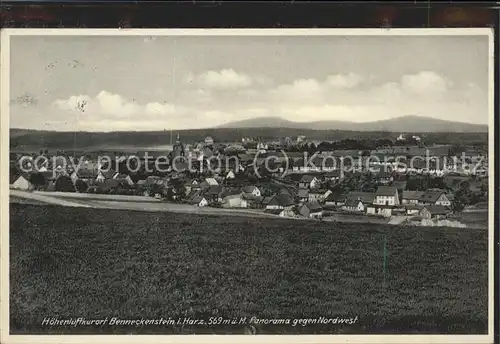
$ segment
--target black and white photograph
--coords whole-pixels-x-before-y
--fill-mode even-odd
[[[36,342],[42,335],[64,344],[66,340],[134,342],[172,337],[176,340],[234,342],[241,335],[259,335],[258,341],[276,342],[283,334],[285,342],[408,342],[489,343],[493,341],[493,139],[493,29],[236,29],[126,29],[3,29],[1,38],[2,204],[2,325],[6,343]]]

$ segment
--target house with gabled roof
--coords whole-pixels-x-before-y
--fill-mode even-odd
[[[218,185],[210,185],[208,188],[202,191],[202,195],[206,198],[209,203],[216,202],[220,202],[222,201],[222,197],[224,190],[222,186]]]
[[[261,192],[259,188],[253,185],[248,185],[250,186],[245,186],[242,190],[242,192],[246,194],[250,194],[257,197],[261,196]]]
[[[341,170],[333,170],[326,173],[325,174],[325,179],[333,182],[337,182],[341,180]]]
[[[324,189],[309,189],[309,191],[308,198],[310,202],[316,201],[319,202],[323,202],[324,200],[324,196],[326,192],[326,190]]]
[[[130,176],[131,175],[120,173],[122,174],[118,173],[119,174],[114,175],[113,179],[119,180],[125,182],[127,185],[132,186],[134,185],[134,182]]]
[[[208,202],[206,198],[202,196],[196,196],[192,198],[189,201],[190,204],[193,205],[200,207],[203,207],[208,206],[209,203]]]
[[[294,206],[294,202],[293,201],[288,195],[282,194],[277,194],[275,195],[274,195],[266,206],[266,209],[285,209],[290,208]]]
[[[330,193],[325,199],[325,206],[333,206],[338,207],[336,206],[341,206],[345,203],[348,198],[348,194],[342,193],[343,194],[337,193]]]
[[[309,200],[309,189],[299,189],[297,193],[297,197],[300,203],[301,202],[305,202]]]
[[[77,170],[71,173],[70,177],[73,183],[74,184],[77,180],[81,180],[87,183],[87,184],[91,184],[96,178],[97,176],[95,171],[94,170],[86,169],[77,169]]]
[[[298,211],[300,215],[301,215],[307,218],[314,218],[318,219],[322,218],[323,214],[323,209],[321,205],[317,202],[307,202],[300,206]]]
[[[319,185],[320,181],[319,180],[316,176],[308,174],[304,175],[303,175],[299,182],[299,188],[304,188],[311,189],[315,188]]]
[[[341,209],[347,212],[359,213],[363,213],[365,210],[365,206],[362,201],[358,198],[359,199],[349,199],[344,203],[346,204],[342,205]]]
[[[109,179],[112,179],[119,174],[119,173],[113,170],[104,171],[100,170],[102,171],[98,171],[98,173],[96,179],[97,182],[101,182],[101,183]]]
[[[246,208],[248,207],[248,203],[246,199],[240,194],[231,194],[233,195],[228,195],[222,198],[221,204],[223,208]]]
[[[387,205],[391,206],[400,204],[399,199],[398,191],[397,188],[390,186],[379,186],[375,194],[375,198],[373,204],[378,205]]]
[[[187,195],[193,190],[197,190],[201,189],[201,182],[195,179],[191,179],[193,180],[186,180],[184,184],[185,190]]]
[[[419,215],[424,206],[419,204],[409,203],[408,203],[404,205],[404,207],[405,211],[408,216]]]
[[[346,196],[346,200],[355,200],[360,199],[363,203],[364,205],[373,204],[375,199],[375,194],[371,192],[367,192],[351,191],[353,192],[349,192]]]
[[[403,191],[402,200],[402,204],[419,204],[423,194],[425,193],[422,191]]]
[[[452,212],[446,207],[438,205],[424,205],[422,209],[420,211],[420,216],[425,219],[437,219],[444,218],[449,214]]]
[[[31,184],[29,175],[24,173],[20,173],[20,174],[11,175],[9,176],[9,180],[10,188],[20,190],[25,190],[25,191],[33,189],[33,185]]]
[[[426,205],[431,205],[450,206],[451,202],[448,198],[444,190],[428,190],[423,193],[423,194],[420,199],[420,203]]]

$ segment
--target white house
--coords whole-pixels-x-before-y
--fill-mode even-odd
[[[355,199],[349,199],[351,200],[347,200],[345,204],[340,208],[343,210],[349,212],[353,212],[362,213],[365,211],[365,207],[362,201],[359,199],[353,200]]]
[[[392,214],[392,208],[387,206],[377,205],[373,204],[375,205],[370,205],[366,207],[366,213],[369,215],[378,215],[386,217],[390,217]]]
[[[325,192],[324,190],[312,189],[310,191],[309,189],[308,197],[309,201],[316,201],[321,202],[325,199],[324,196]]]
[[[373,204],[376,205],[389,205],[391,206],[400,204],[399,199],[398,191],[397,188],[390,186],[379,186],[375,194],[375,198]]]
[[[32,185],[28,178],[22,175],[18,176],[11,177],[10,183],[10,187],[14,189],[23,190],[28,190],[32,189]]]
[[[299,183],[299,187],[302,188],[307,188],[312,189],[316,188],[319,184],[319,179],[312,175],[303,175]]]
[[[231,170],[229,171],[227,172],[229,173],[227,173],[225,178],[228,179],[235,179],[235,175],[233,171]]]
[[[238,195],[229,195],[223,198],[221,203],[223,208],[247,208],[248,204],[247,200],[243,198],[240,194],[236,194]]]
[[[206,198],[199,196],[197,196],[193,198],[190,203],[193,205],[200,207],[204,207],[208,205],[208,200],[207,202]]]
[[[99,171],[97,176],[96,179],[97,182],[103,182],[108,179],[114,179],[119,173],[111,170],[109,171]]]

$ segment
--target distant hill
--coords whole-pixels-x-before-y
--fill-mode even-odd
[[[488,132],[488,126],[461,122],[448,121],[422,116],[403,116],[392,119],[358,123],[359,122],[337,121],[294,122],[278,117],[271,117],[257,118],[231,122],[218,127],[219,128],[256,128],[260,127],[269,128],[288,128],[299,129],[322,130],[341,130],[364,131],[410,132],[420,132],[424,133],[433,132],[454,132],[461,133]]]
[[[120,147],[129,150],[145,150],[140,147],[166,146],[172,141],[170,131],[86,132],[67,132],[43,131],[11,128],[10,133],[10,148],[12,152],[26,152],[30,151],[37,152],[41,149],[60,150],[72,151],[73,149],[96,150],[107,150],[111,147]],[[310,140],[325,141],[334,141],[348,139],[389,139],[394,140],[403,131],[399,130],[395,131],[381,130],[377,131],[329,130],[320,130],[278,127],[261,127],[257,128],[221,128],[182,130],[173,132],[173,142],[178,133],[182,142],[187,143],[199,142],[209,135],[217,142],[241,142],[242,137],[252,137],[264,140],[273,140],[283,137],[295,138],[300,135],[304,135]],[[420,132],[416,129],[408,132],[423,137],[426,144],[470,144],[474,143],[483,144],[488,142],[488,132],[475,133],[469,132]]]

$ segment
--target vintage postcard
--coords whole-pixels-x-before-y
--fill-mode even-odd
[[[2,343],[197,342],[426,343],[493,343],[493,122],[493,34],[491,29],[422,29],[192,30],[4,29],[1,38],[1,203]]]

